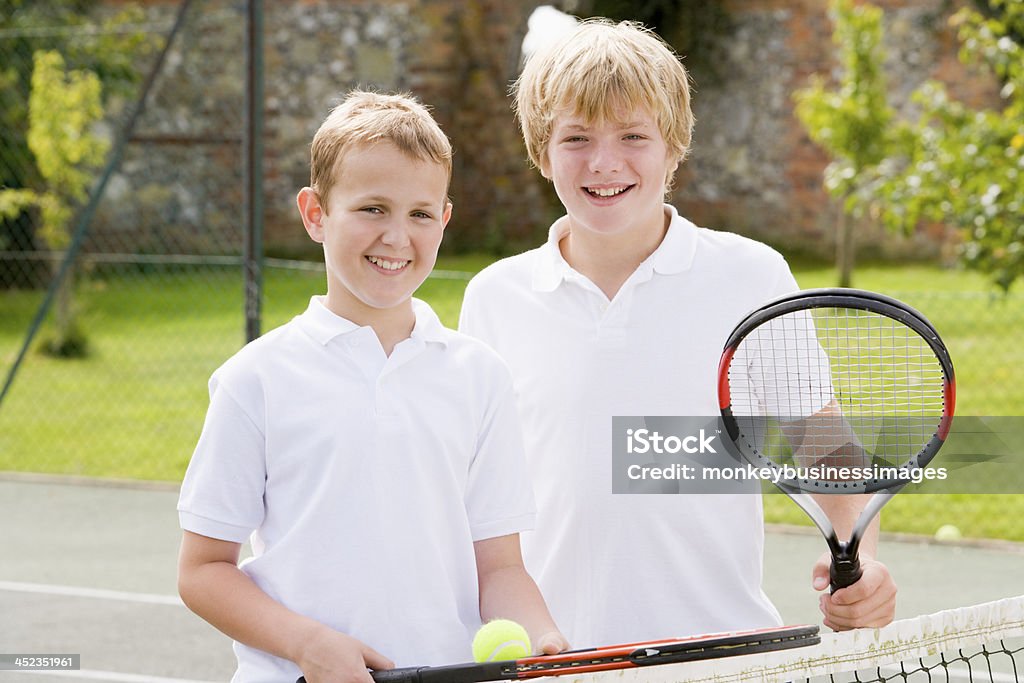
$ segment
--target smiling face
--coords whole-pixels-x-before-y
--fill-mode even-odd
[[[663,204],[667,183],[677,165],[677,160],[672,156],[653,116],[643,110],[634,110],[622,115],[591,122],[578,115],[566,114],[556,116],[541,168],[543,175],[552,181],[558,195],[568,214],[571,229],[610,235],[635,231],[662,231],[664,223]]]
[[[448,172],[441,164],[412,158],[387,141],[358,146],[347,150],[337,169],[337,178],[329,197],[329,206],[323,206],[312,188],[305,188],[299,193],[298,202],[305,226],[312,239],[323,245],[328,276],[327,307],[333,312],[361,325],[371,325],[383,315],[406,312],[411,315],[411,296],[433,269],[443,232],[452,211],[446,197]]]

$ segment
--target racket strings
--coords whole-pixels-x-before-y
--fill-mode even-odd
[[[748,334],[736,349],[729,374],[732,409],[750,446],[758,456],[776,464],[899,467],[908,463],[931,439],[943,418],[946,378],[943,367],[925,339],[902,322],[874,312],[848,308],[827,307],[791,312],[767,321]]]

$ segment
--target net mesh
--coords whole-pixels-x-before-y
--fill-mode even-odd
[[[797,649],[698,662],[630,669],[597,674],[549,679],[563,683],[574,681],[581,683],[719,683],[803,681],[866,682],[986,681],[997,683],[1018,682],[1024,672],[1024,595],[998,601],[897,621],[881,629],[863,629],[842,633],[823,633],[821,645]]]

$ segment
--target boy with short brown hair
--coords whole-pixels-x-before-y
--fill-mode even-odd
[[[447,196],[451,167],[451,145],[425,109],[409,97],[355,92],[333,111],[317,133],[312,146],[312,185],[299,191],[297,203],[307,233],[324,248],[328,293],[313,297],[304,313],[246,346],[211,376],[208,417],[184,481],[178,508],[184,534],[179,561],[179,590],[188,607],[236,640],[237,681],[293,681],[301,674],[309,681],[372,681],[367,669],[448,664],[469,659],[471,637],[483,620],[505,616],[525,625],[539,652],[554,653],[566,647],[520,557],[518,532],[533,524],[533,501],[521,460],[521,438],[508,369],[484,344],[443,327],[429,306],[411,296],[431,271],[452,208]],[[238,565],[240,546],[249,539],[255,556]]]

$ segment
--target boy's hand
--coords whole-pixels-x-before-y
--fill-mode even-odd
[[[569,644],[565,637],[558,631],[551,631],[538,638],[536,644],[536,651],[538,654],[549,655],[557,654],[565,651],[569,649]]]
[[[317,631],[316,635],[309,639],[296,662],[308,683],[374,683],[367,669],[381,670],[394,668],[393,662],[363,643],[349,636],[325,627]]]
[[[855,584],[828,594],[831,555],[827,551],[819,559],[813,569],[812,584],[816,591],[826,591],[819,598],[819,607],[824,616],[823,624],[836,631],[867,627],[883,627],[894,620],[897,587],[886,565],[872,558],[861,556],[862,576]]]

